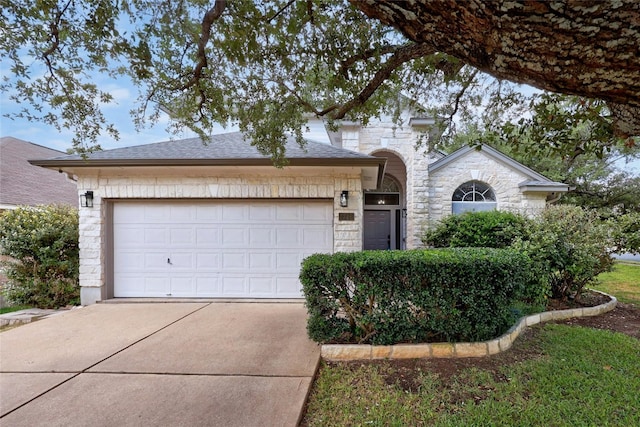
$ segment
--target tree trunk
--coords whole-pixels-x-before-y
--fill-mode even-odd
[[[621,136],[640,135],[640,0],[567,0],[561,1],[539,0],[521,0],[517,1],[489,0],[349,0],[369,16],[395,27],[411,40],[429,45],[498,78],[531,85],[549,91],[603,99],[610,103],[615,119],[616,132]]]

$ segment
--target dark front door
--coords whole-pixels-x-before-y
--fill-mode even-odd
[[[386,250],[391,248],[391,210],[364,210],[364,250]]]

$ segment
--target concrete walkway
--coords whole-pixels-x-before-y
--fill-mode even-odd
[[[306,311],[302,303],[135,303],[99,304],[74,310],[0,333],[0,425],[13,426],[115,426],[135,425],[190,426],[294,426],[298,424],[319,360],[320,348],[306,337]]]

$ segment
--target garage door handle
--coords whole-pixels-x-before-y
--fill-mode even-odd
[[[170,258],[167,258],[167,263],[171,265],[171,263]]]

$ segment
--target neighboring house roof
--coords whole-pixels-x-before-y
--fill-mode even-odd
[[[33,165],[51,168],[63,168],[139,166],[251,166],[272,165],[272,159],[267,155],[262,154],[240,132],[212,135],[209,141],[204,142],[199,138],[167,141],[143,145],[113,149],[91,153],[84,158],[78,154],[31,161]],[[289,137],[285,146],[288,166],[351,166],[367,168],[369,174],[377,174],[376,181],[382,179],[386,159],[371,156],[313,141],[306,141],[306,146],[302,149],[293,137]]]
[[[481,151],[490,158],[505,165],[510,168],[519,172],[529,178],[519,184],[519,187],[524,191],[559,192],[566,192],[570,189],[568,184],[553,181],[495,149],[487,145],[482,144],[476,147],[466,145],[453,153],[434,162],[429,165],[429,172],[432,173],[460,159],[472,151]]]
[[[31,165],[28,160],[36,158],[49,158],[62,155],[65,153],[12,137],[1,137],[0,142],[0,209],[14,207],[18,205],[35,205],[56,203],[77,206],[78,200],[76,184],[68,179],[66,175],[54,171],[41,168]]]

